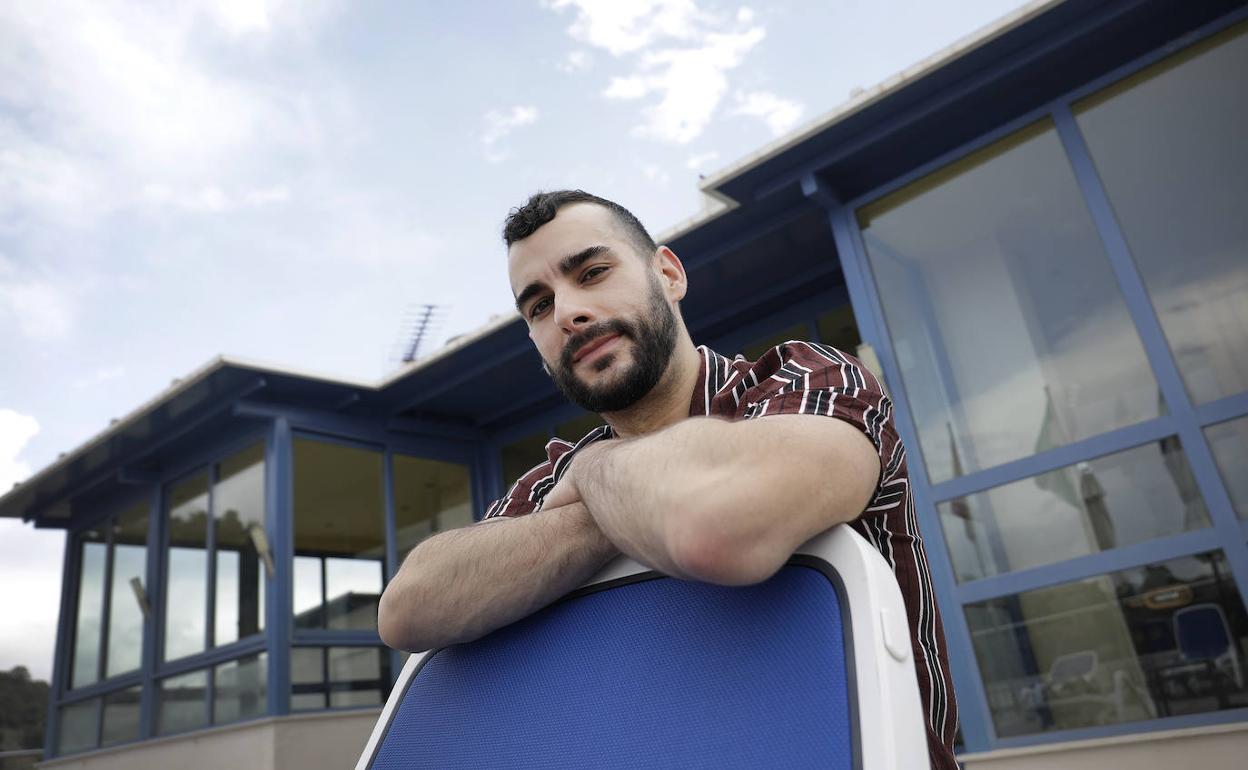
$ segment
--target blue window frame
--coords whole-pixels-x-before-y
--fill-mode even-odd
[[[1248,719],[1248,708],[1237,701],[1221,702],[1220,709],[1181,714],[1167,708],[1137,719],[1119,719],[1093,724],[1051,720],[1043,732],[1001,727],[991,716],[1000,706],[996,689],[989,693],[966,612],[975,607],[982,630],[984,606],[1003,613],[1019,597],[1112,575],[1136,575],[1160,565],[1202,558],[1221,564],[1222,580],[1235,597],[1228,609],[1184,616],[1186,624],[1222,617],[1242,625],[1243,596],[1248,595],[1248,550],[1245,546],[1246,523],[1239,521],[1220,472],[1208,436],[1223,437],[1215,428],[1248,416],[1248,393],[1233,393],[1208,403],[1193,404],[1145,283],[1070,105],[1174,54],[1170,45],[1091,82],[1065,96],[858,198],[843,202],[826,195],[812,176],[805,185],[826,207],[863,337],[875,346],[898,405],[898,426],[912,456],[912,482],[944,617],[959,698],[966,750],[975,751]],[[1145,354],[1166,410],[1156,417],[1066,442],[1053,448],[936,481],[927,472],[895,340],[889,333],[878,278],[873,271],[856,212],[869,204],[1040,120],[1051,121],[1110,265],[1114,281]],[[942,506],[947,513],[969,496],[1140,447],[1163,444],[1170,436],[1186,453],[1188,481],[1200,494],[1210,525],[1064,560],[957,582],[938,513]],[[1240,11],[1200,30],[1182,41],[1190,45],[1242,21],[1248,13]],[[1090,658],[1066,657],[1049,675],[1086,664]],[[1220,449],[1225,458],[1243,450]],[[1170,621],[1167,633],[1173,636],[1177,627]]]

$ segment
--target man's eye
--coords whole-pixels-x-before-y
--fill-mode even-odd
[[[535,317],[546,311],[551,303],[551,301],[548,297],[544,299],[540,300],[530,307],[530,317]]]
[[[595,266],[586,271],[582,276],[582,282],[588,281],[598,277],[607,271],[609,267],[603,266]]]

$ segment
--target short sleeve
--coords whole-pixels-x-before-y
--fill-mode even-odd
[[[875,376],[854,357],[835,348],[815,343],[792,341],[773,348],[758,360],[751,369],[748,380],[759,384],[746,390],[739,399],[738,418],[749,419],[788,414],[803,414],[829,416],[851,424],[865,435],[876,449],[881,463],[880,487],[890,482],[902,469],[905,456],[894,424],[892,402]]]

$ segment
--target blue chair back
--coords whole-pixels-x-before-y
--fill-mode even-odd
[[[400,688],[358,767],[385,770],[416,768],[706,768],[815,767],[845,770],[861,766],[856,740],[852,652],[846,628],[849,622],[836,573],[823,562],[796,559],[765,583],[744,588],[726,588],[643,573],[589,586],[534,615],[473,642],[426,653]]]

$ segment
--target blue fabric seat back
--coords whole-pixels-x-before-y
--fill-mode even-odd
[[[852,675],[842,603],[832,579],[820,569],[789,564],[766,583],[744,588],[727,588],[660,577],[589,590],[470,644],[453,646],[430,655],[413,678],[372,762],[374,770],[409,768],[672,768],[855,767]]]

